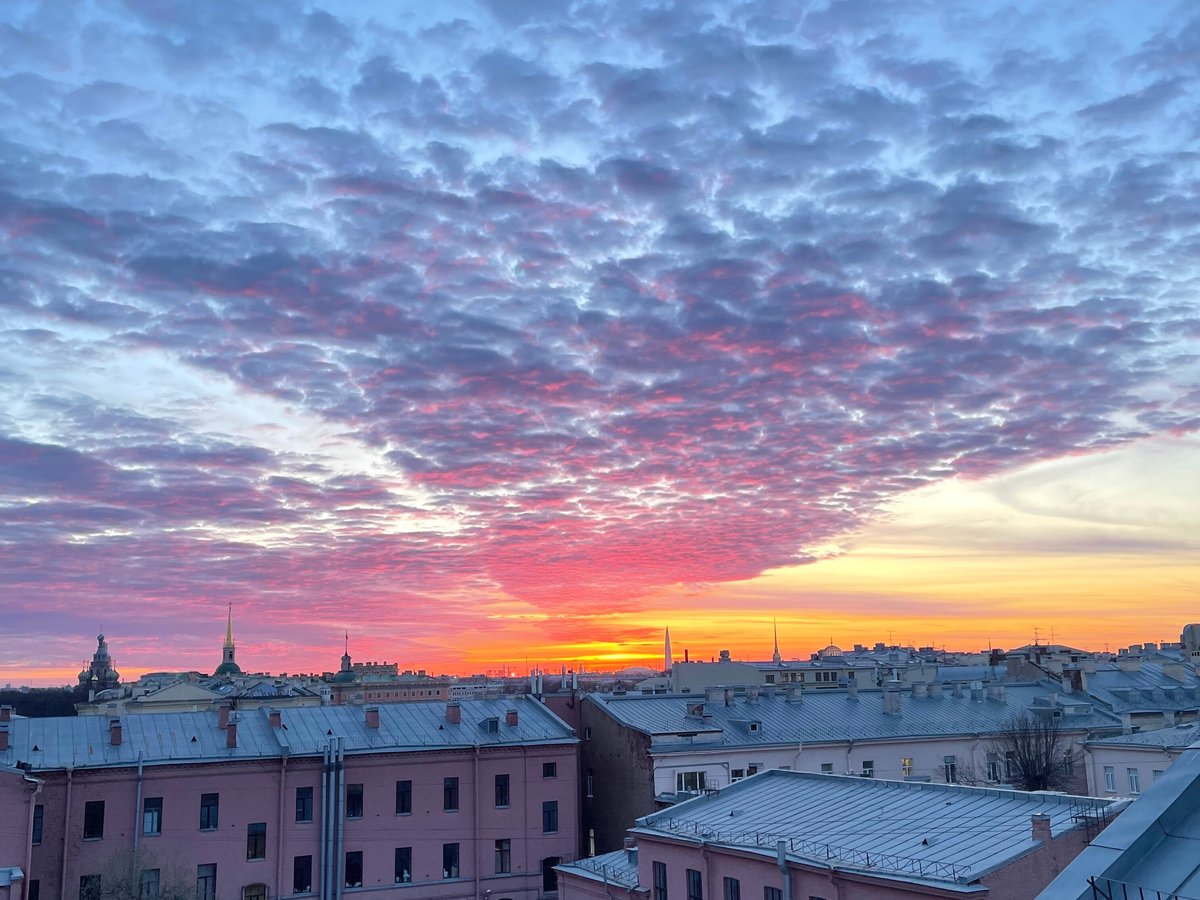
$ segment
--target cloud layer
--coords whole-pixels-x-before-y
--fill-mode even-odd
[[[482,616],[547,616],[630,609],[680,585],[714,585],[815,558],[823,544],[872,520],[883,504],[911,488],[1197,428],[1196,293],[1200,254],[1196,99],[1200,22],[1193,10],[921,3],[449,3],[426,6],[211,2],[186,6],[125,2],[10,4],[0,17],[0,585],[21,634],[106,627],[190,658],[189,634],[210,624],[225,602],[243,603],[262,647],[317,647],[354,622],[402,658],[436,656]]]

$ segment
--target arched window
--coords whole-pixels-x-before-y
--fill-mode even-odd
[[[244,886],[242,893],[242,900],[266,900],[267,896],[267,886],[263,883],[255,883]]]

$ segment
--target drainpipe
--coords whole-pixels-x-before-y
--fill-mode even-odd
[[[852,740],[848,742],[846,750],[846,768],[845,770],[847,774],[852,774],[851,757],[854,743]]]
[[[345,800],[344,777],[344,740],[341,736],[336,741],[334,774],[336,806],[336,832],[335,855],[336,872],[334,900],[342,900],[345,880],[344,827],[344,804]]]
[[[279,781],[279,790],[277,810],[277,824],[276,833],[277,837],[276,866],[276,897],[285,893],[282,889],[283,881],[283,832],[286,770],[288,759],[286,751],[281,754],[281,765]]]
[[[330,766],[330,748],[328,742],[322,749],[321,811],[320,838],[320,895],[321,900],[329,900],[330,868],[330,855],[329,851],[330,831],[329,788]]]
[[[140,838],[144,826],[141,820],[141,813],[143,793],[143,775],[144,755],[143,751],[139,749],[137,759],[135,805],[135,816],[133,834],[133,856],[136,864]]]
[[[480,756],[480,746],[477,740],[474,744],[473,769],[474,792],[472,814],[473,845],[475,849],[473,863],[473,880],[475,900],[480,900],[480,884],[481,852],[479,836],[480,830],[480,789],[479,778]]]
[[[60,900],[68,900],[66,890],[66,875],[68,855],[68,838],[72,820],[71,801],[73,778],[73,767],[66,767],[66,786],[64,807],[65,811],[65,818],[63,832],[63,849],[60,873]]]
[[[782,876],[782,884],[783,900],[792,900],[792,887],[789,868],[787,863],[786,850],[786,841],[780,839],[777,843],[777,864]]]
[[[32,865],[32,844],[31,840],[36,800],[41,791],[45,781],[26,774],[25,778],[28,792],[28,804],[26,852],[24,873],[25,877],[22,887],[22,897],[28,900],[28,892],[29,876]]]

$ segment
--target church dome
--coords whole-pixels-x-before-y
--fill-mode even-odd
[[[222,662],[217,668],[214,673],[214,677],[227,677],[242,674],[242,670],[235,662],[227,660]]]
[[[822,659],[843,657],[843,650],[832,643],[819,652],[818,656]]]

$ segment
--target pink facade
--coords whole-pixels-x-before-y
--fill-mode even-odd
[[[192,762],[144,759],[141,765],[78,766],[39,770],[41,841],[32,846],[28,881],[37,900],[86,900],[87,876],[109,879],[131,869],[135,885],[143,870],[158,870],[164,896],[168,881],[186,883],[186,896],[209,900],[291,897],[349,898],[367,892],[381,900],[482,898],[528,900],[549,895],[542,871],[575,853],[578,841],[577,745],[566,726],[534,704],[509,700],[507,707],[519,706],[523,736],[487,743],[476,724],[477,715],[492,713],[494,704],[465,702],[420,739],[446,746],[402,747],[373,738],[380,711],[367,710],[363,733],[377,745],[364,748],[362,735],[324,735],[326,747]],[[298,741],[304,726],[297,717],[324,711],[288,710],[252,736],[244,718],[230,755],[248,750],[249,740],[287,731]],[[27,831],[0,831],[0,862],[31,842]],[[215,872],[215,889],[206,894],[202,882]],[[517,729],[518,710],[508,709],[513,733]],[[344,709],[339,715],[363,716],[365,711]],[[7,793],[0,797],[6,815],[11,808]],[[504,728],[504,710],[491,733]],[[179,737],[163,734],[164,744]]]

